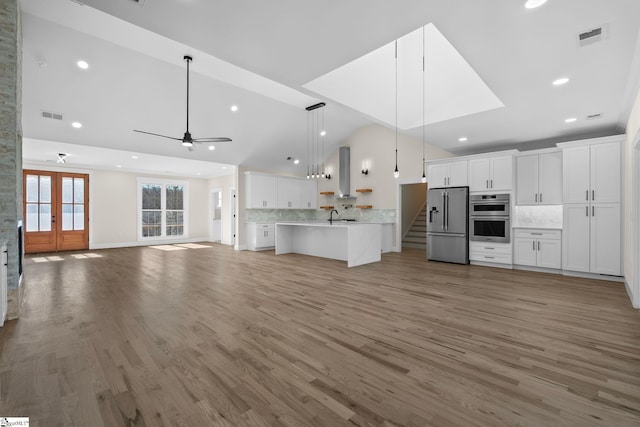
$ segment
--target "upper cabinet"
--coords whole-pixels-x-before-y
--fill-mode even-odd
[[[300,180],[300,207],[303,209],[317,209],[318,205],[318,190],[317,181],[313,180]]]
[[[299,209],[301,206],[301,180],[293,178],[281,177],[277,177],[277,208],[282,209]]]
[[[493,191],[497,190],[504,191],[512,190],[513,156],[509,155],[472,159],[468,161],[468,176],[470,191]]]
[[[563,195],[564,203],[619,203],[621,199],[621,150],[619,141],[586,145],[563,148]]]
[[[274,176],[264,175],[247,172],[245,175],[245,202],[246,208],[259,208],[264,209],[266,208],[273,209],[277,207],[278,198],[277,183],[277,178]]]
[[[245,172],[245,193],[246,197],[245,201],[247,209],[317,209],[317,181],[291,177],[284,177],[253,172]]]
[[[516,158],[516,205],[557,205],[562,204],[562,152],[554,152],[536,155],[521,156]]]
[[[428,165],[427,169],[428,181],[429,188],[444,187],[466,186],[468,182],[467,177],[467,161],[459,161]]]

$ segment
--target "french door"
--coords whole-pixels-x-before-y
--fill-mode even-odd
[[[89,180],[88,175],[62,172],[52,172],[32,170],[23,170],[24,207],[23,209],[25,225],[24,229],[25,241],[25,252],[30,253],[88,249],[89,236],[88,227],[88,220]]]

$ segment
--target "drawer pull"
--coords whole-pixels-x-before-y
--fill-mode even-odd
[[[495,259],[495,257],[491,256],[484,256],[485,259]]]
[[[543,235],[543,233],[533,232],[529,234],[533,235]]]

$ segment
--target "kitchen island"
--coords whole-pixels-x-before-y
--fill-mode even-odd
[[[350,267],[381,261],[382,224],[343,222],[324,223],[304,222],[299,223],[291,222],[289,223],[276,223],[276,242],[275,247],[276,255],[291,253],[296,253],[333,259],[347,261],[347,266]]]

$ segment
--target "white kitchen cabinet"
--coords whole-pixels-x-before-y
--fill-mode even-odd
[[[540,267],[555,269],[560,269],[562,260],[561,243],[561,230],[533,229],[516,229],[514,235],[514,264],[518,265]]]
[[[317,209],[318,205],[318,192],[317,181],[313,180],[300,180],[300,204],[302,209]]]
[[[508,191],[512,189],[513,157],[510,155],[474,159],[468,160],[468,178],[470,191],[491,191],[495,190]]]
[[[303,181],[295,178],[277,177],[277,208],[282,209],[299,209],[301,206],[301,185]]]
[[[247,172],[245,174],[245,202],[246,208],[259,208],[264,209],[266,208],[273,209],[277,207],[278,198],[277,183],[277,178],[274,176],[264,175]]]
[[[620,204],[616,203],[596,204],[582,203],[584,204],[568,204],[564,206],[563,235],[563,269],[573,271],[612,275],[616,276],[621,274],[621,239]]]
[[[584,203],[588,202],[603,203],[619,203],[621,190],[621,159],[620,142],[612,142],[568,147],[563,149],[563,195],[564,203]]]
[[[478,261],[487,263],[502,264],[506,264],[511,265],[513,260],[512,251],[512,245],[509,243],[499,243],[475,241],[471,241],[469,244],[469,257],[470,261]]]
[[[248,249],[253,251],[271,249],[275,246],[275,224],[271,223],[246,223],[247,245]]]
[[[554,152],[537,155],[521,156],[516,158],[516,205],[557,205],[562,204],[562,152]]]
[[[427,167],[428,182],[429,188],[465,186],[468,184],[467,173],[467,161],[457,161],[438,164],[432,164]]]

